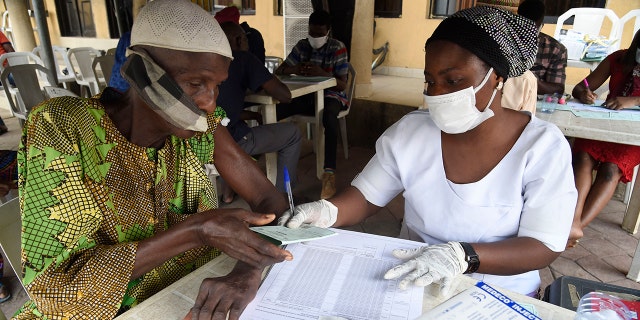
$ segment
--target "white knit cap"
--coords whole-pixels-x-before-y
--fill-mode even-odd
[[[187,0],[155,0],[150,2],[142,8],[134,22],[131,33],[131,46],[142,45],[191,52],[209,52],[219,54],[226,57],[233,58],[231,49],[226,36],[213,16],[197,5]]]

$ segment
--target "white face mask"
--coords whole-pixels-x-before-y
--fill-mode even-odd
[[[638,48],[636,52],[636,54],[635,59],[636,63],[640,64],[640,48]]]
[[[491,67],[480,85],[474,89],[473,86],[454,92],[446,94],[434,96],[430,96],[426,94],[426,87],[424,94],[424,105],[428,108],[432,118],[436,125],[444,132],[451,134],[457,134],[466,132],[473,129],[486,120],[492,117],[494,114],[490,107],[496,93],[501,87],[494,89],[492,96],[485,109],[481,113],[475,105],[476,102],[475,95],[486,83],[493,70]]]
[[[325,45],[328,39],[328,35],[324,35],[326,36],[318,37],[313,37],[309,36],[308,39],[308,40],[310,44],[314,49],[318,49]]]

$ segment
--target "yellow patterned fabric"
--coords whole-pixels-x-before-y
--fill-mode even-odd
[[[213,133],[225,114],[221,107],[208,117],[209,131],[187,140],[171,136],[160,149],[140,147],[131,143],[122,136],[106,114],[101,100],[116,94],[108,89],[101,97],[87,98],[62,97],[49,100],[32,111],[25,125],[18,155],[20,204],[22,212],[22,243],[23,281],[31,298],[14,317],[18,319],[44,318],[49,319],[112,319],[118,312],[130,308],[220,254],[218,250],[206,247],[191,250],[171,259],[140,278],[130,281],[138,241],[152,236],[182,221],[190,214],[218,207],[214,189],[203,169],[203,163],[213,163]]]

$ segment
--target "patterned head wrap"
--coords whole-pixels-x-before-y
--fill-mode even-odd
[[[197,5],[187,0],[156,0],[150,2],[142,8],[134,22],[131,33],[131,46],[143,45],[189,52],[209,52],[218,54],[233,59],[232,52],[226,36],[213,16]]]
[[[468,50],[495,69],[497,74],[505,78],[515,77],[521,75],[533,65],[537,51],[537,28],[532,20],[513,14],[505,10],[488,6],[481,6],[459,11],[442,21],[424,46],[435,40],[443,40],[452,42]]]

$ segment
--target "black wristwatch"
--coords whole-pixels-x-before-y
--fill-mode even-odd
[[[464,274],[469,274],[474,273],[478,270],[480,263],[479,257],[473,248],[469,243],[464,242],[460,242],[460,243],[462,247],[465,252],[465,260],[468,264],[468,267]]]

